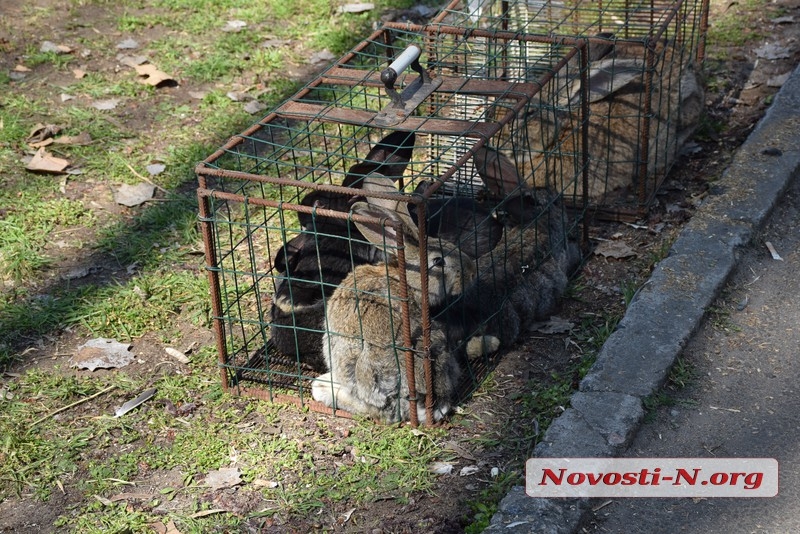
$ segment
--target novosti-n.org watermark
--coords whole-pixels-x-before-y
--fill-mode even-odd
[[[526,493],[533,497],[775,497],[778,493],[778,463],[776,459],[766,458],[532,458],[526,462]]]

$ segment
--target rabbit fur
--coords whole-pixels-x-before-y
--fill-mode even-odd
[[[330,365],[329,372],[322,374],[312,382],[312,397],[328,406],[389,422],[408,420],[412,409],[416,409],[418,420],[426,421],[425,401],[427,394],[423,363],[422,286],[420,249],[425,246],[427,261],[427,298],[431,307],[439,306],[447,299],[460,294],[475,278],[475,262],[451,243],[437,239],[427,245],[418,241],[418,230],[403,203],[396,203],[395,208],[358,202],[352,210],[356,214],[371,217],[373,222],[357,224],[363,235],[377,246],[398,246],[401,233],[404,245],[408,294],[408,317],[411,333],[416,393],[416,401],[412,407],[405,368],[405,351],[395,346],[402,343],[400,290],[402,272],[394,257],[384,264],[358,266],[345,278],[327,301],[323,342],[324,360]],[[456,354],[450,350],[445,333],[433,324],[430,329],[430,356],[432,363],[434,406],[434,419],[439,420],[449,412],[455,400],[461,371]]]
[[[559,195],[544,188],[529,189],[522,183],[513,166],[504,156],[487,147],[478,150],[474,157],[475,165],[484,181],[499,188],[494,194],[523,200],[525,218],[509,220],[504,235],[491,252],[476,259],[477,281],[466,290],[457,304],[433,310],[435,320],[443,325],[448,339],[457,344],[466,340],[466,356],[471,359],[513,345],[531,322],[549,317],[556,307],[567,286],[570,275],[582,259],[580,249],[567,233],[569,226]],[[497,165],[486,167],[477,162],[491,160]],[[496,175],[502,169],[503,177]]]
[[[588,75],[589,114],[588,121],[589,169],[589,198],[598,203],[605,203],[615,198],[624,189],[633,194],[638,192],[639,168],[636,162],[640,152],[642,135],[640,121],[643,112],[645,59],[640,46],[624,46],[623,41],[609,46],[594,45],[589,48],[590,68]],[[701,82],[696,69],[691,63],[680,72],[682,59],[672,44],[662,43],[657,46],[654,80],[651,97],[647,177],[658,175],[671,166],[681,146],[693,134],[702,111],[704,97]],[[504,154],[515,161],[517,168],[527,178],[530,186],[558,188],[561,175],[573,176],[582,167],[580,136],[570,133],[579,129],[578,117],[568,112],[531,106],[524,118],[525,126],[517,125],[513,148],[503,150]],[[560,106],[572,104],[576,109],[580,101],[579,83],[574,83],[558,98]],[[558,153],[546,155],[543,151],[555,149]],[[580,189],[564,191],[570,194],[581,193]]]
[[[275,286],[270,311],[271,328],[270,332],[272,344],[282,354],[299,356],[300,362],[320,373],[328,368],[322,360],[322,332],[320,328],[324,314],[324,301],[356,265],[384,261],[381,252],[365,240],[358,229],[348,220],[297,211],[302,231],[278,251],[273,262],[273,270],[282,276],[275,277]],[[360,189],[365,176],[377,171],[386,173],[396,180],[402,176],[410,159],[415,141],[415,133],[391,132],[370,150],[365,160],[350,167],[342,186]],[[302,206],[348,213],[352,204],[363,197],[312,189],[301,201]]]

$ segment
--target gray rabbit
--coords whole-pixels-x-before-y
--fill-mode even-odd
[[[436,238],[426,245],[419,242],[419,232],[403,202],[397,202],[393,207],[358,202],[353,208],[354,215],[369,217],[368,222],[357,222],[360,232],[377,247],[397,248],[402,242],[406,265],[408,320],[414,356],[415,403],[409,396],[402,331],[401,270],[394,257],[384,264],[358,266],[345,278],[327,301],[323,341],[323,352],[330,371],[312,381],[312,397],[325,405],[389,422],[407,420],[414,408],[421,423],[426,421],[425,400],[432,393],[435,401],[433,418],[438,421],[449,412],[456,400],[461,371],[456,353],[451,350],[445,333],[434,324],[430,329],[430,351],[433,391],[427,391],[423,361],[423,325],[421,321],[424,290],[430,306],[435,307],[463,292],[475,280],[475,262],[451,243]],[[428,277],[422,277],[421,264],[425,258]]]

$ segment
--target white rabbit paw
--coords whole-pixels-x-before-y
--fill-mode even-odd
[[[467,344],[467,356],[470,358],[492,354],[497,351],[500,347],[501,342],[497,337],[489,335],[484,335],[480,336],[475,336],[470,339]]]
[[[312,381],[312,395],[313,399],[324,404],[329,407],[334,407],[335,399],[340,386],[336,383],[332,381],[331,373],[326,373],[321,375],[320,375]]]

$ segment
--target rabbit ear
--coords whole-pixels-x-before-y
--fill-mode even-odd
[[[353,214],[371,217],[375,220],[366,223],[358,222],[354,223],[362,234],[371,244],[381,247],[385,244],[395,247],[399,246],[399,234],[403,232],[404,238],[413,237],[412,243],[416,243],[416,237],[410,232],[414,227],[412,222],[412,227],[408,226],[408,221],[394,210],[381,206],[363,202],[358,202],[353,205]],[[399,228],[385,224],[386,219],[400,226]],[[408,239],[404,239],[404,243],[408,244]]]
[[[523,184],[515,164],[504,155],[495,149],[484,145],[477,150],[473,156],[473,162],[477,171],[493,198],[502,198],[516,190]]]
[[[386,136],[368,152],[365,163],[375,165],[374,170],[394,180],[401,179],[412,156],[413,149],[415,144],[415,132],[409,132],[395,131]]]
[[[376,198],[368,198],[367,201],[370,205],[378,206],[390,211],[404,223],[411,228],[415,228],[416,225],[409,212],[408,204],[399,200]],[[379,193],[400,193],[392,180],[378,173],[373,173],[365,177],[363,185],[363,190]]]
[[[589,77],[589,102],[594,103],[602,100],[628,86],[632,83],[641,79],[644,71],[644,62],[638,59],[630,59],[608,58],[598,62],[590,68]],[[580,94],[573,96],[574,101]]]

